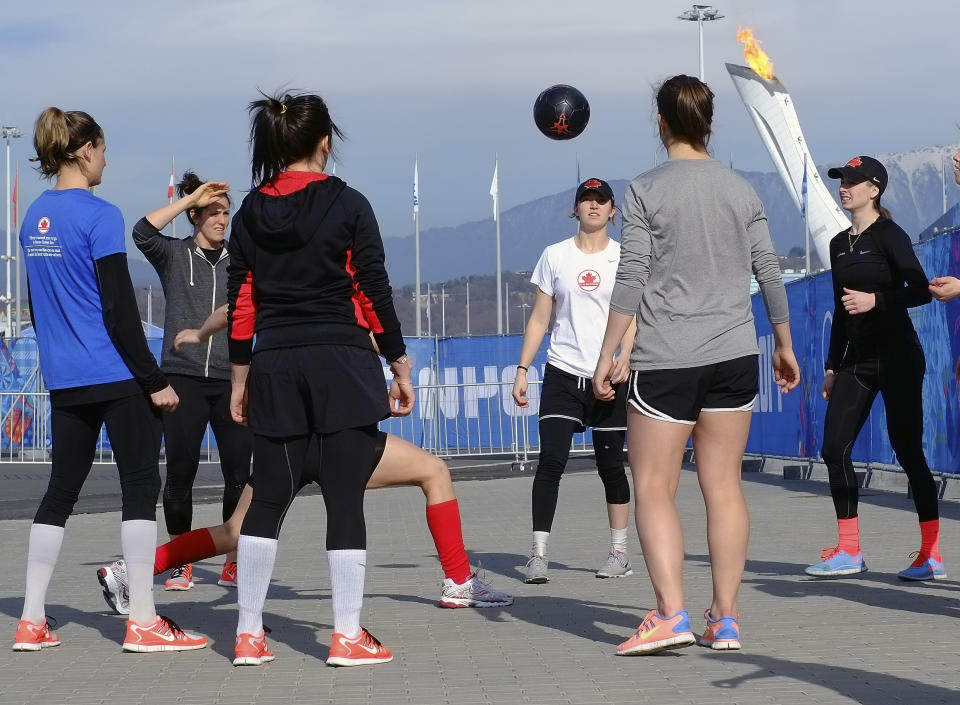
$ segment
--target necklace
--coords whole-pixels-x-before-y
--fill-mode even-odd
[[[854,246],[862,234],[862,231],[857,233],[856,235],[853,235],[852,228],[848,230],[848,238],[849,250],[852,254]]]

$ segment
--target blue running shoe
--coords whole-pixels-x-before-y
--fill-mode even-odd
[[[938,580],[946,579],[947,577],[942,560],[937,560],[931,557],[922,557],[918,552],[914,552],[909,556],[915,559],[910,566],[898,573],[898,577],[904,580],[915,580],[920,581],[933,579]]]
[[[806,574],[817,578],[846,576],[865,572],[867,568],[861,552],[853,556],[844,551],[840,550],[839,546],[825,548],[821,555],[822,562],[808,566],[805,570]]]

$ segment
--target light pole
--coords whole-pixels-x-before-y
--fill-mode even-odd
[[[698,22],[699,36],[699,80],[704,81],[703,27],[703,22],[722,19],[724,16],[719,14],[718,10],[709,5],[694,4],[692,9],[684,12],[677,18],[681,20],[694,21]]]
[[[11,139],[20,137],[24,134],[17,128],[12,126],[1,126],[0,131],[6,143],[6,219],[5,223],[6,241],[5,269],[6,279],[6,287],[5,300],[7,335],[12,335],[12,319],[11,264],[13,257],[11,246],[11,190],[10,161]]]

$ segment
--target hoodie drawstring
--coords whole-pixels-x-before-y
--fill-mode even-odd
[[[194,286],[192,253],[189,248],[186,251],[189,262],[190,277],[189,284],[190,286]]]

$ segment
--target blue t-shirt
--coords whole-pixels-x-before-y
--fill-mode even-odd
[[[26,211],[19,234],[28,278],[41,365],[46,385],[51,390],[128,380],[134,377],[117,351],[106,329],[94,261],[107,256],[125,252],[124,222],[120,209],[83,189],[46,190]]]

